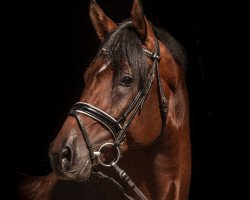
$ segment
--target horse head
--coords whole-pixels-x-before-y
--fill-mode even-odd
[[[140,0],[134,0],[131,12],[131,18],[119,24],[112,21],[96,3],[92,0],[89,9],[90,17],[94,28],[101,42],[100,48],[84,74],[85,87],[79,100],[72,108],[58,135],[52,143],[49,152],[51,164],[54,172],[62,179],[81,181],[86,179],[90,176],[93,166],[100,165],[109,166],[119,161],[121,155],[133,150],[145,149],[154,144],[163,137],[176,143],[175,136],[166,135],[166,131],[170,133],[183,127],[184,122],[188,122],[188,109],[187,94],[185,93],[184,72],[185,57],[181,47],[169,34],[153,26],[144,15]],[[173,150],[172,155],[177,151]]]

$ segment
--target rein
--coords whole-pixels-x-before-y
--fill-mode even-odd
[[[120,176],[134,191],[142,200],[148,200],[145,196],[127,174],[117,164],[121,156],[121,149],[126,133],[127,129],[134,118],[138,112],[138,111],[142,109],[146,98],[150,90],[155,77],[157,78],[158,92],[160,102],[160,106],[162,121],[162,127],[161,132],[159,137],[161,136],[166,123],[167,111],[167,100],[164,94],[160,78],[160,74],[158,66],[160,59],[160,52],[158,40],[155,37],[155,51],[154,53],[144,47],[143,50],[149,58],[151,58],[153,61],[152,67],[144,84],[142,89],[138,93],[126,110],[121,115],[117,120],[115,119],[104,111],[90,104],[83,102],[77,102],[71,109],[69,115],[75,118],[84,138],[86,145],[88,149],[90,158],[93,165],[95,165],[96,157],[100,164],[106,167],[113,167]],[[113,135],[114,141],[113,143],[105,143],[100,147],[98,151],[95,151],[88,138],[86,130],[82,121],[81,122],[80,114],[83,114],[97,121],[106,127],[111,133]],[[107,164],[100,160],[100,156],[103,148],[110,145],[114,147],[116,153],[115,157],[111,163]],[[120,184],[112,178],[107,176],[100,172],[96,172],[101,178],[106,178],[115,183],[127,198],[133,200],[133,198],[128,195]]]

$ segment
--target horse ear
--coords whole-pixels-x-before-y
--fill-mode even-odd
[[[132,22],[138,33],[144,42],[145,41],[146,41],[149,36],[150,32],[151,34],[152,32],[151,28],[146,18],[143,13],[143,10],[142,5],[140,0],[134,0],[131,12],[131,18]]]
[[[117,25],[108,17],[106,15],[103,11],[98,5],[95,0],[91,0],[90,2],[89,11],[90,17],[95,30],[100,40],[103,40],[107,34],[111,32],[117,28]]]

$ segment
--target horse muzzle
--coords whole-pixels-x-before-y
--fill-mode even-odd
[[[57,146],[56,143],[52,142],[50,148],[49,152],[50,162],[52,168],[55,173],[60,179],[69,180],[81,181],[87,179],[90,175],[92,165],[88,155],[88,151],[85,156],[84,153],[85,151],[80,151],[78,146],[77,148],[77,143],[76,138],[78,137],[68,137],[62,144],[62,145]]]

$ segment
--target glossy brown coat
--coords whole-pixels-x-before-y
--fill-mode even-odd
[[[185,81],[185,75],[184,68],[176,61],[168,48],[159,40],[161,58],[159,65],[162,86],[168,101],[168,109],[166,125],[158,141],[157,139],[162,129],[162,125],[157,84],[156,79],[154,82],[143,107],[139,114],[135,117],[129,127],[127,135],[122,149],[123,155],[119,162],[119,166],[126,171],[148,199],[157,200],[187,200],[188,198],[191,170],[191,153],[189,131],[189,117],[188,96]],[[57,137],[51,146],[50,153],[52,160],[54,155],[61,154],[62,145],[68,142],[72,146],[74,158],[74,161],[69,172],[57,171],[56,167],[53,168],[57,174],[53,173],[45,177],[33,178],[20,186],[19,191],[24,195],[24,199],[94,199],[125,199],[117,188],[106,180],[96,179],[97,180],[90,179],[85,182],[73,182],[74,180],[81,181],[89,178],[92,167],[88,163],[89,158],[87,149],[78,126],[73,117],[68,117],[65,122]],[[129,92],[123,92],[127,89],[112,86],[115,74],[111,67],[103,67],[107,63],[102,59],[97,57],[85,73],[85,79],[86,85],[79,101],[86,102],[99,108],[106,112],[115,118],[119,116],[132,100],[134,95],[138,92],[138,87],[131,87]],[[132,23],[136,30],[139,36],[143,40],[144,46],[153,52],[155,51],[154,40],[155,36],[150,24],[143,14],[141,5],[138,0],[134,0],[131,16]],[[111,19],[107,17],[95,1],[91,1],[90,8],[90,16],[95,29],[101,41],[105,38],[107,33],[116,30],[117,26]],[[90,141],[96,149],[103,143],[113,141],[111,134],[102,126],[94,120],[82,114],[81,118],[86,128]],[[119,178],[112,169],[101,169],[106,173],[118,180]],[[123,185],[127,193],[137,199],[134,193],[125,185]],[[131,70],[129,65],[125,64],[124,70],[130,72]],[[116,95],[122,96],[117,103],[115,100],[117,99]],[[148,58],[147,62],[152,66],[152,60]],[[100,72],[101,67],[105,70]],[[86,169],[82,170],[87,164]]]

